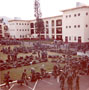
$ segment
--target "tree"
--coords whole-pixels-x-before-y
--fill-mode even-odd
[[[41,33],[44,32],[44,23],[41,17],[42,15],[40,8],[40,5],[39,0],[35,0],[34,7],[34,12],[35,12],[34,16],[36,17],[36,21],[35,26],[36,32],[38,35],[39,41],[41,38]]]

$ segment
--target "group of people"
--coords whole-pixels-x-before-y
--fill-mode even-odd
[[[54,67],[54,72],[53,70],[54,75],[53,73],[54,77],[56,77],[57,79],[57,76],[60,82],[60,86],[61,90],[74,90],[73,88],[77,88],[75,90],[80,90],[79,86],[80,76],[80,75],[78,70],[76,70],[70,66],[70,68],[67,64],[64,68],[59,67],[58,68],[56,64]]]
[[[62,69],[62,66],[61,68],[59,64],[55,64],[53,67],[53,71],[52,75],[55,77],[53,78],[58,78],[60,83],[59,85],[60,85],[61,90],[75,90],[73,89],[75,86],[76,90],[80,90],[79,86],[80,78],[80,74],[78,69],[75,69],[73,66],[69,66],[72,64],[66,64]],[[50,74],[46,72],[46,71],[43,67],[40,68],[40,72],[36,72],[34,68],[31,69],[31,74],[29,78],[27,75],[26,69],[25,68],[21,76],[21,79],[16,82],[19,83],[21,85],[23,85],[24,82],[26,85],[29,85],[28,81],[31,80],[29,81],[33,82],[40,79],[46,78],[50,78],[51,76]],[[10,88],[10,84],[9,83],[11,79],[10,76],[10,72],[7,72],[7,74],[5,74],[5,82],[7,87],[8,85],[8,88]]]
[[[17,80],[17,83],[21,85],[23,85],[24,82],[27,86],[28,85],[28,81],[34,82],[39,79],[48,78],[50,78],[50,74],[46,72],[46,71],[42,66],[40,69],[40,72],[35,72],[37,71],[33,68],[31,68],[31,73],[30,77],[28,77],[27,72],[27,70],[25,68],[21,76],[20,80]],[[10,75],[10,74],[9,70],[5,75],[4,78],[5,86],[9,88],[10,88],[10,82],[12,82]]]
[[[61,90],[67,90],[65,89],[70,90],[80,90],[80,85],[79,87],[80,83],[80,79],[81,75],[89,75],[89,59],[86,55],[86,57],[82,57],[77,59],[77,58],[70,57],[70,60],[65,60],[64,65],[65,63],[64,67],[62,67],[58,64],[55,64],[53,68],[53,74],[55,78],[59,77],[60,85]]]
[[[65,60],[65,64],[64,67],[59,66],[61,65],[56,64],[53,66],[53,70],[52,74],[54,77],[55,78],[60,77],[58,78],[60,82],[60,86],[61,90],[66,90],[65,88],[68,88],[68,90],[73,90],[73,88],[76,88],[76,90],[80,90],[80,85],[79,87],[80,83],[80,75],[84,73],[87,73],[89,76],[89,58],[87,57],[81,58],[78,60],[74,60],[74,59],[70,57],[70,58],[69,60]],[[40,71],[41,71],[40,73],[35,71],[34,69],[31,69],[31,72],[30,81],[36,81],[38,79],[46,78],[50,78],[50,74],[46,72],[47,71],[43,68],[41,68]],[[28,81],[29,79],[27,75],[26,69],[25,69],[22,74],[21,79],[22,80],[18,80],[18,84],[19,82],[22,86],[23,83],[27,83],[25,84],[28,85]],[[10,75],[9,73],[11,72],[7,72],[7,73],[4,78],[5,78],[6,87],[7,85],[9,89],[10,88],[10,84],[9,84],[11,77],[10,79]],[[41,55],[44,60],[45,56],[47,59],[47,52],[42,52],[42,54],[39,50],[38,53],[38,57],[41,57]],[[17,55],[14,57],[17,58]],[[10,50],[10,48],[7,49]],[[9,59],[9,56],[8,57]],[[67,84],[67,87],[66,86]]]

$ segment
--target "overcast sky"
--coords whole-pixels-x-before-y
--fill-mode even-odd
[[[0,0],[0,16],[6,16],[11,18],[16,17],[21,17],[21,19],[27,19],[25,20],[30,19],[34,19],[34,1],[36,0]],[[61,14],[60,11],[66,9],[76,7],[76,2],[80,2],[85,4],[88,5],[89,5],[89,0],[38,0],[40,1],[40,5],[42,14],[42,17],[47,17],[59,15]]]

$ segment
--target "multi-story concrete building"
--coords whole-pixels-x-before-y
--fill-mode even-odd
[[[53,17],[43,18],[44,24],[45,29],[44,32],[41,33],[41,39],[54,39],[61,40],[65,42],[81,42],[85,43],[89,42],[89,19],[88,21],[89,17],[89,6],[81,6],[79,7],[73,8],[71,9],[63,10],[63,15],[55,16]],[[19,39],[30,38],[38,38],[38,35],[35,30],[35,24],[36,20],[10,20],[9,23],[9,28],[10,36],[13,38]]]
[[[41,39],[53,39],[62,40],[62,16],[55,16],[53,17],[43,18],[44,24],[44,28],[45,26],[44,32],[41,33]],[[33,20],[31,22],[30,20],[30,24],[31,36],[33,33],[33,37],[35,37],[35,39],[37,35],[35,31],[35,22],[37,21]]]
[[[10,20],[9,23],[9,30],[11,38],[21,39],[28,38],[38,38],[38,36],[35,30],[35,22],[37,21],[33,20],[28,20],[30,21],[22,20]],[[62,16],[54,16],[56,17],[43,18],[44,24],[45,29],[44,32],[41,33],[41,39],[48,39],[46,38],[53,39],[62,40]]]
[[[10,20],[9,23],[8,27],[9,27],[10,38],[23,39],[31,37],[30,36],[30,25],[28,21],[26,20]]]
[[[83,6],[81,7],[73,8],[71,9],[63,10],[63,27],[62,25],[63,29],[63,41],[66,42],[81,42],[85,43],[89,42],[89,6]]]

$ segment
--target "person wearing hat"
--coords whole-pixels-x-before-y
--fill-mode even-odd
[[[11,72],[8,71],[5,75],[4,77],[6,85],[5,83],[5,85],[9,87],[7,88],[10,88],[9,79],[10,81],[10,77],[9,73]]]
[[[23,71],[21,79],[25,84],[26,82],[26,85],[28,85],[27,78],[28,78],[26,73],[26,69],[24,69],[24,73]]]

